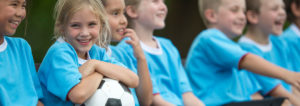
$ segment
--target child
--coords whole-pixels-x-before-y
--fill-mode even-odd
[[[300,75],[298,73],[292,72],[276,66],[257,56],[242,50],[239,45],[230,39],[241,34],[246,23],[245,13],[244,15],[245,7],[245,0],[199,0],[199,8],[202,18],[209,29],[202,32],[194,41],[188,54],[186,65],[187,76],[191,79],[191,84],[195,94],[199,98],[207,105],[223,105],[232,102],[234,102],[250,100],[250,97],[258,87],[256,87],[256,84],[251,82],[250,77],[245,71],[239,71],[239,69],[245,69],[258,74],[265,75],[281,79],[291,84],[295,85],[299,88]]]
[[[127,41],[134,49],[135,57],[131,59],[136,61],[137,62],[129,61],[124,62],[125,65],[136,73],[138,74],[140,82],[139,86],[135,89],[137,93],[137,94],[133,91],[132,93],[134,94],[136,105],[148,106],[151,105],[152,99],[152,85],[145,55],[140,46],[139,40],[136,35],[134,31],[134,30],[125,28],[127,27],[127,20],[124,14],[125,12],[125,4],[124,0],[102,0],[102,2],[106,10],[108,17],[108,21],[110,25],[112,40],[112,41],[117,42],[121,41],[124,37],[129,37],[132,39]],[[119,58],[123,58],[128,55],[126,55],[126,51],[121,48],[117,48],[113,46],[109,46],[109,48],[113,53],[111,54],[117,58],[115,59],[123,60]],[[137,63],[137,68],[133,65]],[[139,99],[136,98],[138,97]]]
[[[105,53],[105,49],[95,45],[96,42],[102,47],[107,47],[108,40],[106,39],[110,36],[107,35],[109,28],[106,18],[105,10],[99,0],[58,0],[55,9],[56,16],[55,31],[56,38],[58,38],[57,42],[50,47],[41,65],[38,73],[45,96],[42,101],[47,105],[52,106],[66,106],[76,104],[81,104],[89,98],[97,89],[103,77],[108,77],[122,82],[129,87],[136,87],[138,84],[138,76],[129,70],[120,66],[113,64],[119,64],[119,63],[109,58]]]
[[[247,30],[246,35],[242,37],[239,41],[240,46],[244,49],[265,59],[277,65],[290,70],[289,63],[289,59],[287,54],[288,48],[283,41],[276,37],[270,36],[271,34],[276,36],[281,35],[284,22],[285,22],[286,16],[284,9],[284,4],[282,0],[246,0],[247,9],[246,14],[248,21]],[[261,95],[266,95],[286,97],[295,105],[300,105],[300,101],[295,99],[297,98],[290,93],[291,89],[290,85],[289,85],[284,82],[280,82],[279,80],[263,76],[249,72],[249,73],[254,75],[258,82],[262,87],[260,91]]]
[[[299,56],[300,50],[300,30],[299,31],[300,27],[300,0],[284,0],[286,7],[287,16],[287,20],[292,24],[286,29],[281,37],[287,42],[290,49],[290,52],[289,56],[293,58],[290,58],[293,66],[293,69],[298,72],[300,72],[300,67],[298,64],[298,63],[300,59],[300,54]],[[297,95],[299,100],[300,97],[300,92],[299,92],[293,88],[293,93]]]
[[[153,100],[152,105],[160,105],[164,106],[173,105],[192,105],[190,106],[198,105],[202,105],[202,102],[194,96],[191,89],[187,78],[182,65],[179,53],[175,46],[171,42],[170,40],[164,38],[153,36],[154,30],[164,28],[165,24],[164,22],[167,12],[167,8],[163,0],[125,0],[126,7],[126,11],[130,25],[137,33],[138,38],[141,40],[140,43],[144,53],[145,53],[148,64],[151,77],[153,81]],[[127,44],[125,40],[124,40],[117,45],[118,48],[123,48],[127,53],[129,58],[123,58],[124,63],[129,60],[136,61],[129,57],[133,57],[136,55],[135,48]]]
[[[26,0],[0,0],[0,60],[0,72],[1,70],[0,79],[0,106],[7,106],[24,105],[28,106],[43,105],[39,100],[43,97],[42,90],[37,76],[33,58],[30,46],[24,39],[9,37],[15,33],[17,28],[22,21],[26,15]]]
[[[300,5],[300,0],[284,0],[287,8],[286,9],[287,15],[287,19],[291,24],[284,32],[282,38],[288,43],[289,47],[289,48],[293,48],[289,51],[291,51],[291,55],[290,53],[289,55],[294,58],[292,58],[293,67],[295,71],[300,71],[300,66],[296,63],[298,63],[300,59],[300,54],[299,56],[300,50],[300,45],[299,47],[300,41],[299,43],[300,37],[300,9],[299,11]]]

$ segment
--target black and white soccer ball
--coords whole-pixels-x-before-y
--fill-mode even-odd
[[[120,83],[119,82],[119,81],[108,78],[103,78],[98,88],[94,94],[86,101],[84,103],[80,105],[76,104],[75,106],[134,106],[135,104],[134,99],[129,89],[124,84]]]

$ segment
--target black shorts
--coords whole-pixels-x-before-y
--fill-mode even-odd
[[[244,102],[234,102],[227,104],[223,105],[226,106],[281,106],[284,101],[286,98],[281,97],[277,97],[275,98],[268,98],[261,100],[246,101]]]

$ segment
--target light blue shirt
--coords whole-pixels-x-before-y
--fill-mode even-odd
[[[182,94],[188,92],[192,92],[192,90],[189,83],[183,67],[181,61],[180,55],[178,51],[171,41],[167,39],[159,37],[154,37],[154,38],[159,45],[159,49],[148,47],[142,43],[141,44],[145,54],[147,60],[151,78],[152,79],[153,87],[153,94],[155,94],[159,93],[162,97],[165,100],[176,105],[183,105]],[[129,45],[123,40],[123,41],[119,43],[117,47],[123,48],[123,50],[126,50],[128,54],[127,55],[129,56],[124,56],[122,57],[125,64],[130,62],[127,61],[133,61],[134,65],[131,65],[136,68],[137,64],[136,65],[136,60],[134,59],[134,55],[132,47]]]
[[[57,42],[51,46],[43,60],[43,61],[40,66],[38,73],[42,88],[43,88],[44,96],[45,96],[42,100],[45,105],[48,106],[70,106],[75,105],[70,101],[66,100],[69,92],[71,88],[72,88],[80,82],[82,76],[78,69],[80,65],[78,62],[78,57],[76,52],[74,48],[69,44],[65,42]],[[89,54],[91,59],[94,59],[115,64],[122,66],[124,66],[122,64],[111,58],[106,55],[106,50],[95,45],[94,44],[89,52]]]
[[[109,47],[111,51],[110,53],[112,57],[114,57],[116,60],[121,62],[122,63],[131,70],[137,74],[138,74],[137,69],[136,62],[137,62],[135,58],[136,57],[129,57],[132,55],[128,55],[126,50],[125,50],[122,48],[118,48],[114,46],[110,45]],[[135,106],[140,106],[139,103],[136,92],[135,93],[135,88],[130,88],[132,94],[134,98],[135,104]]]
[[[217,29],[207,29],[198,35],[194,41],[189,51],[187,58],[186,64],[186,68],[187,74],[191,82],[191,85],[194,91],[194,94],[208,106],[215,105],[222,105],[227,103],[234,102],[250,100],[250,96],[256,92],[261,87],[255,82],[253,82],[247,72],[239,70],[239,63],[243,57],[248,53],[241,49],[239,45],[231,40],[223,33]]]
[[[287,48],[284,42],[276,37],[272,36],[270,36],[269,44],[267,45],[261,45],[250,39],[244,36],[239,40],[239,44],[242,48],[243,49],[259,56],[272,63],[278,66],[280,66],[284,68],[289,68],[288,65]],[[263,88],[259,91],[264,95],[266,95],[270,92],[282,82],[282,85],[289,91],[291,91],[291,87],[283,81],[269,77],[263,76],[250,72],[248,73],[253,74],[258,82],[262,87]]]
[[[19,38],[15,38],[4,36],[4,41],[5,42],[0,45],[0,105],[3,106],[36,106],[38,102],[38,99],[42,98],[43,96],[41,87],[37,75],[31,50],[30,45],[23,39]]]
[[[282,36],[281,36],[286,43],[288,44],[288,48],[290,49],[289,57],[292,57],[290,61],[293,67],[292,68],[294,69],[291,69],[297,72],[300,72],[300,64],[299,66],[300,58],[300,54],[299,56],[300,50],[300,31],[296,25],[294,24],[293,24],[284,31]]]

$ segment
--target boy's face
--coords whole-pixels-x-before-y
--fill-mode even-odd
[[[222,0],[222,4],[221,2],[219,9],[216,12],[216,20],[215,27],[220,30],[224,33],[229,37],[231,38],[236,36],[242,34],[242,32],[246,23],[245,14],[244,15],[245,9],[245,1],[243,0]]]
[[[21,22],[25,17],[26,15],[26,11],[25,9],[26,5],[26,1],[24,0],[0,0],[0,26],[0,36],[7,35],[13,35],[16,31],[17,28]]]
[[[280,35],[282,32],[284,23],[286,18],[286,14],[284,8],[285,8],[284,4],[282,0],[261,0],[261,3],[260,12],[258,15],[258,27],[265,33],[269,35],[270,34],[276,35]]]
[[[85,55],[91,48],[98,38],[101,26],[99,20],[96,15],[92,12],[90,8],[86,7],[85,7],[78,11],[72,16],[67,24],[66,29],[66,33],[65,38],[66,42],[67,42],[73,46],[77,53],[79,57],[85,56]]]
[[[165,21],[164,23],[167,13],[167,8],[164,2],[164,0],[141,0],[140,6],[138,7],[137,12],[138,18],[136,19],[137,23],[139,23],[148,28],[152,30],[157,29],[161,29],[165,27]]]
[[[111,30],[112,36],[112,40],[114,41],[118,41],[122,40],[122,36],[125,34],[125,30],[127,26],[127,20],[124,14],[125,10],[125,5],[124,0],[107,0],[105,7],[107,14],[108,12],[108,17]]]

